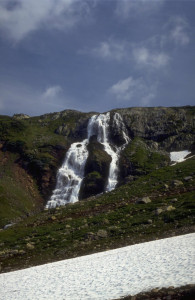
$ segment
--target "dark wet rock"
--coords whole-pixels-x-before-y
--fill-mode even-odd
[[[88,146],[89,155],[85,166],[85,176],[83,181],[82,184],[80,192],[80,199],[88,198],[89,197],[103,192],[107,183],[109,168],[111,160],[111,157],[105,152],[104,147],[103,145],[98,142],[97,141],[95,137],[92,137]]]

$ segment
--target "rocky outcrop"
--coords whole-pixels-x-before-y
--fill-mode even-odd
[[[80,199],[86,198],[95,195],[104,191],[107,181],[109,169],[109,166],[111,161],[111,157],[105,152],[104,147],[102,144],[98,143],[95,136],[93,136],[90,140],[90,142],[88,146],[89,155],[85,166],[85,174],[80,193]]]
[[[164,107],[144,108],[140,107],[136,108],[131,108],[115,110],[120,113],[128,130],[130,138],[139,137],[157,142],[158,142],[160,147],[165,150],[170,151],[188,149],[192,146],[193,142],[193,138],[195,133],[195,107],[180,107],[168,108]]]
[[[13,118],[17,120],[28,119],[30,118],[30,116],[22,113],[20,114],[15,114],[14,113]]]

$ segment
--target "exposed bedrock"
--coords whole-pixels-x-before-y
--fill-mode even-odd
[[[160,148],[169,151],[177,151],[185,149],[190,147],[193,143],[194,136],[195,132],[195,114],[194,107],[183,107],[167,108],[163,107],[147,108],[140,108],[130,108],[114,110],[120,113],[127,128],[130,137],[140,137],[146,139],[155,141],[159,143]]]
[[[80,199],[83,199],[96,194],[103,192],[107,183],[107,181],[111,159],[111,158],[106,152],[103,145],[97,141],[96,137],[92,136],[89,143],[88,148],[89,155],[85,166],[85,173],[80,192]]]

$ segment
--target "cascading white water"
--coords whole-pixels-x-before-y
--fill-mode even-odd
[[[57,206],[60,206],[78,201],[79,192],[84,175],[84,170],[88,155],[87,145],[91,136],[96,135],[98,142],[104,145],[105,151],[110,155],[112,159],[109,170],[108,182],[106,187],[106,191],[110,191],[114,189],[117,183],[118,167],[118,161],[120,152],[125,146],[128,143],[129,139],[126,133],[126,129],[121,117],[120,114],[116,113],[114,114],[113,121],[116,126],[120,127],[125,143],[121,147],[117,147],[113,145],[109,142],[109,132],[110,114],[109,112],[105,114],[95,115],[90,118],[87,129],[88,133],[88,137],[81,142],[73,143],[66,154],[64,162],[61,168],[58,170],[56,187],[50,199],[47,203],[46,208],[53,208]]]
[[[62,166],[58,171],[57,178],[57,184],[52,196],[51,197],[46,206],[46,208],[53,208],[57,206],[60,206],[78,201],[78,196],[80,189],[81,184],[84,174],[84,169],[88,154],[87,148],[88,140],[86,138],[83,142],[79,143],[73,143],[69,149],[66,155],[65,160]]]
[[[106,187],[106,191],[110,191],[114,189],[117,183],[118,169],[118,162],[119,156],[121,151],[129,141],[129,138],[126,133],[126,129],[121,117],[120,114],[116,113],[114,114],[113,121],[114,122],[116,126],[120,127],[125,142],[121,147],[117,147],[111,144],[109,140],[109,128],[110,118],[110,114],[109,112],[105,114],[95,115],[91,118],[90,123],[90,136],[95,135],[97,136],[97,140],[103,145],[104,145],[104,150],[111,156],[112,160],[110,164],[108,180],[108,182]]]

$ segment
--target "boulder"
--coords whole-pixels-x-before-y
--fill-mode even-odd
[[[171,205],[166,207],[166,211],[170,212],[171,211],[175,210],[176,208]]]
[[[183,182],[179,180],[173,180],[172,183],[173,186],[177,187],[183,185]]]
[[[26,246],[27,249],[32,250],[36,247],[32,244],[30,243],[27,243]]]
[[[105,238],[109,235],[108,234],[106,230],[99,229],[101,230],[98,230],[97,235],[99,238]]]
[[[161,214],[162,212],[163,214],[163,209],[159,208],[157,208],[155,212],[155,213],[157,216]]]
[[[139,199],[135,202],[138,204],[146,204],[151,202],[151,199],[148,197],[143,197]]]
[[[190,181],[194,178],[192,176],[188,176],[183,179],[186,181]]]

